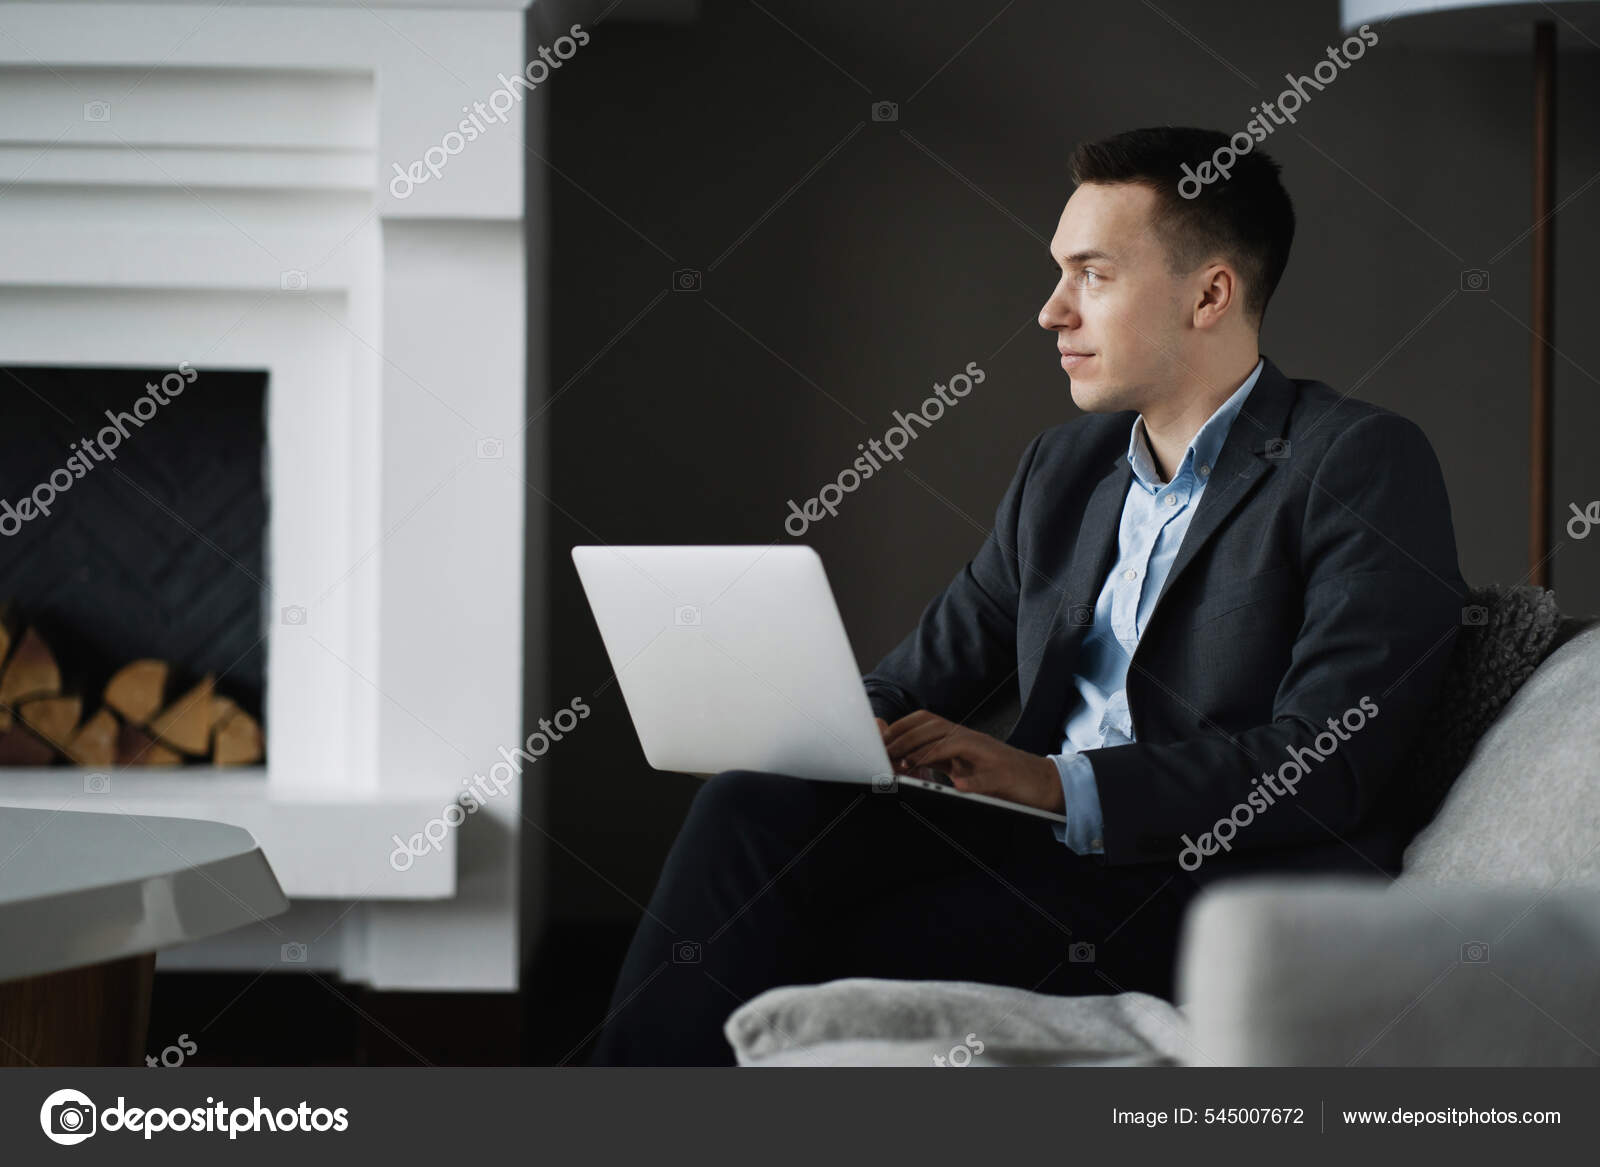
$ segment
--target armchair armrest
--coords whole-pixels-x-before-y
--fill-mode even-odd
[[[1558,887],[1555,891],[1503,886],[1435,886],[1374,878],[1273,876],[1219,882],[1198,896],[1186,919],[1179,964],[1178,999],[1192,1024],[1187,1059],[1197,1065],[1600,1065],[1600,887]]]

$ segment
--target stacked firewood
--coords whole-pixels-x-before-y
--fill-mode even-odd
[[[166,662],[154,659],[136,660],[117,671],[106,684],[99,707],[86,719],[83,697],[63,692],[61,672],[49,645],[32,626],[13,641],[9,629],[0,625],[0,766],[46,766],[60,759],[86,767],[137,766],[175,766],[190,761],[207,761],[218,766],[259,763],[264,753],[261,724],[230,699],[214,691],[214,678],[208,675],[187,691],[174,695],[168,692],[172,671]]]

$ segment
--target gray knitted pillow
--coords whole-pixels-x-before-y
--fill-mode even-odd
[[[1395,772],[1404,780],[1400,811],[1417,830],[1431,819],[1461,771],[1474,747],[1515,693],[1550,652],[1581,625],[1581,621],[1564,621],[1551,590],[1529,586],[1491,585],[1469,591],[1462,610],[1462,622],[1440,692],[1419,727],[1410,759]]]

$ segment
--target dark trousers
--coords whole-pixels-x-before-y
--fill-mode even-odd
[[[1067,996],[1138,990],[1171,999],[1180,917],[1197,889],[1175,864],[1112,867],[1057,843],[1048,821],[922,790],[878,791],[866,786],[802,780],[774,774],[732,770],[711,778],[698,790],[622,966],[591,1065],[734,1065],[722,1027],[732,1010],[769,988],[856,976],[984,982]]]

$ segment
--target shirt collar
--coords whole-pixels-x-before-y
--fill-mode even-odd
[[[1174,481],[1191,467],[1202,481],[1207,480],[1233,422],[1264,368],[1264,358],[1259,360],[1241,386],[1216,409],[1191,440],[1173,477]],[[1140,414],[1133,424],[1127,456],[1135,477],[1148,491],[1154,493],[1164,486],[1148,448],[1144,417]]]

